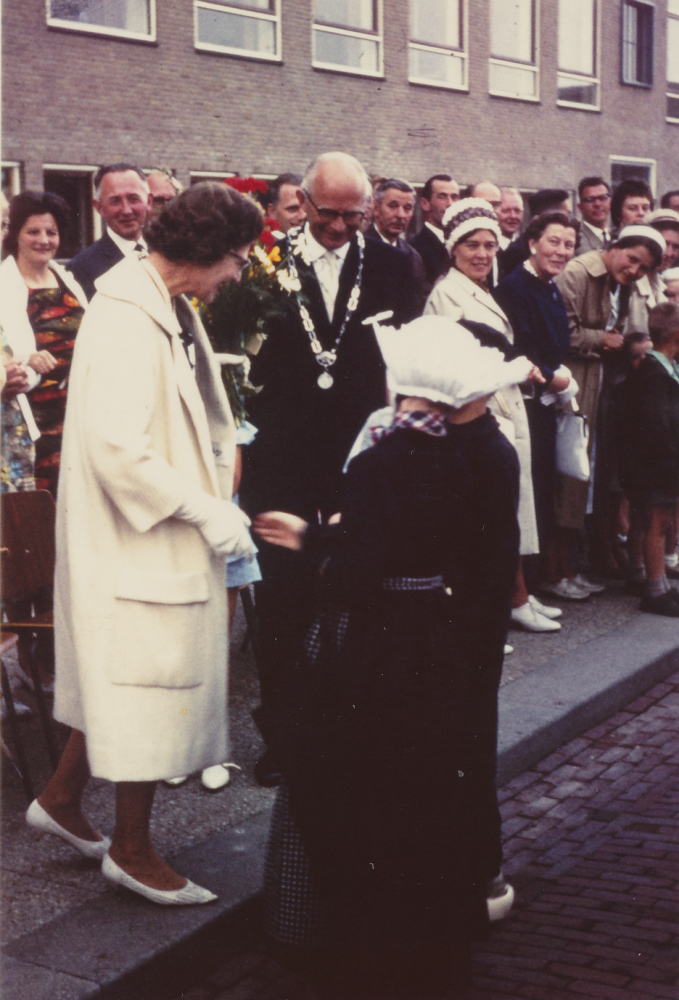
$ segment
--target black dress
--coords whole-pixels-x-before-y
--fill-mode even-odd
[[[498,690],[519,546],[517,457],[489,413],[467,425],[449,426],[446,437],[434,437],[415,429],[398,429],[352,461],[348,471],[342,518],[322,580],[321,614],[293,677],[286,709],[269,735],[289,792],[291,812],[305,846],[322,905],[321,949],[339,997],[408,999],[448,996],[454,977],[465,973],[471,935],[486,926],[485,882],[499,872],[501,861],[500,822],[495,789]],[[324,533],[311,531],[306,558],[319,560],[330,544]]]

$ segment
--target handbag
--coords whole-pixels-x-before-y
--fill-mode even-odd
[[[587,482],[590,478],[590,462],[588,453],[589,433],[587,418],[580,412],[575,398],[571,401],[572,411],[559,410],[557,414],[556,447],[556,467],[558,472],[581,481]]]

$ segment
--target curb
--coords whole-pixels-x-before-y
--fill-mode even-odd
[[[218,892],[219,900],[206,906],[181,908],[152,907],[128,892],[112,889],[10,943],[3,951],[2,997],[7,1000],[166,1000],[194,980],[196,963],[208,970],[236,953],[259,931],[259,902],[270,813],[267,809],[201,844],[181,852],[172,859],[189,878]],[[504,784],[582,732],[597,724],[679,669],[679,622],[642,614],[610,634],[599,637],[500,689],[498,783]]]

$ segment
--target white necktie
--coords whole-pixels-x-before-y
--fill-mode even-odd
[[[339,276],[342,262],[338,255],[332,250],[327,250],[324,255],[316,261],[314,267],[317,279],[319,283],[328,315],[331,322],[334,314],[334,308],[339,286]]]

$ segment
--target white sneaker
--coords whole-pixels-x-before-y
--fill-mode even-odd
[[[534,611],[549,619],[556,619],[561,617],[564,611],[560,608],[547,606],[543,604],[533,595],[529,595],[528,601]]]
[[[241,771],[239,766],[232,763],[224,763],[209,767],[203,770],[201,774],[201,783],[206,790],[213,792],[218,791],[225,787],[230,782],[230,775],[229,768],[234,768]]]
[[[590,596],[590,592],[586,591],[570,580],[565,578],[557,583],[542,583],[540,587],[542,592],[555,596],[564,600],[573,601],[583,601],[588,600]]]
[[[504,655],[507,656],[514,652],[514,647],[508,644],[504,644]]]
[[[550,619],[541,614],[534,609],[528,601],[522,606],[511,610],[511,620],[513,624],[529,632],[554,632],[561,629],[561,624]]]
[[[591,594],[598,594],[603,592],[607,588],[603,585],[594,583],[586,579],[581,573],[575,576],[571,582],[573,583],[582,590],[589,592]]]

